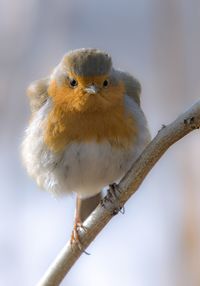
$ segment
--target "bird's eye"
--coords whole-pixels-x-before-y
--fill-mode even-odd
[[[70,79],[69,82],[70,82],[70,86],[74,88],[74,86],[75,88],[78,84],[77,80],[73,79]]]
[[[104,86],[105,88],[108,87],[109,83],[109,81],[108,80],[104,80],[103,84],[103,88]]]

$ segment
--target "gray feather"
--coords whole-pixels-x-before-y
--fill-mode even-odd
[[[73,72],[74,73],[79,76],[83,76],[104,75],[109,73],[111,69],[112,65],[112,61],[110,56],[108,54],[97,49],[81,49],[77,50],[74,50],[66,54],[63,59],[63,63],[67,71]]]
[[[118,70],[115,70],[116,77],[117,77],[124,82],[126,91],[126,94],[129,96],[140,106],[140,102],[141,86],[138,80],[130,74],[129,73]]]

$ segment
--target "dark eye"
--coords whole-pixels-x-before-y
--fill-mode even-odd
[[[103,88],[104,86],[105,88],[108,87],[109,83],[109,81],[108,80],[104,80],[103,84]]]
[[[69,80],[71,87],[75,88],[73,87],[75,87],[79,84],[78,83],[75,79],[70,79],[70,82]]]

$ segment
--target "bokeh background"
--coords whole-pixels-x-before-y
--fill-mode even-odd
[[[15,285],[24,286],[35,285],[70,236],[73,220],[74,196],[62,199],[54,199],[48,193],[40,191],[33,181],[29,178],[22,166],[20,158],[20,145],[30,114],[25,89],[31,81],[48,75],[60,60],[64,53],[71,49],[85,47],[96,47],[111,53],[115,65],[134,74],[142,82],[142,105],[148,119],[152,135],[155,136],[161,125],[171,122],[180,113],[199,99],[200,92],[200,0],[95,0],[56,0],[17,0],[0,0],[0,163],[0,285],[10,286]],[[90,256],[83,255],[73,268],[62,284],[77,286],[107,285],[168,286],[200,286],[200,175],[199,171],[200,151],[200,132],[195,131],[173,146],[161,159],[145,180],[140,189],[127,204],[125,215],[117,215],[88,249]]]

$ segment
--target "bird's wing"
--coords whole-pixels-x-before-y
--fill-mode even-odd
[[[140,100],[141,86],[138,80],[135,78],[130,74],[129,73],[118,70],[116,71],[119,78],[124,82],[125,86],[125,90],[127,95],[130,96],[140,107]]]
[[[49,84],[49,78],[45,78],[38,80],[31,83],[27,90],[27,97],[28,95],[31,111],[33,113],[34,113],[40,109],[47,100],[48,96],[48,92],[47,92]]]

